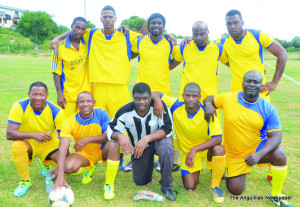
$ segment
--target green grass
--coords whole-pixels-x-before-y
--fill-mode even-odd
[[[18,175],[11,158],[11,141],[7,141],[5,135],[8,114],[13,103],[18,100],[25,98],[30,84],[35,81],[43,81],[49,86],[49,100],[56,103],[56,97],[52,75],[50,72],[50,56],[42,56],[34,57],[30,56],[0,55],[0,92],[1,96],[0,105],[0,134],[2,139],[0,139],[0,183],[1,188],[0,195],[0,206],[48,206],[48,195],[45,191],[45,179],[41,174],[41,169],[37,160],[30,166],[30,172],[33,185],[25,196],[17,198],[13,196],[13,191],[17,187],[19,179]],[[118,172],[115,187],[116,198],[111,201],[105,201],[103,198],[103,187],[105,179],[105,165],[99,165],[94,174],[92,183],[85,185],[81,184],[81,176],[66,176],[68,183],[71,185],[75,195],[75,202],[73,206],[102,206],[106,205],[117,206],[220,206],[215,204],[211,198],[209,190],[211,182],[211,173],[205,168],[200,178],[200,183],[198,187],[195,191],[190,192],[184,189],[182,184],[180,172],[173,173],[173,188],[179,192],[176,202],[171,202],[167,201],[163,204],[144,201],[135,202],[132,198],[140,190],[145,189],[160,193],[160,174],[155,171],[153,173],[153,180],[151,184],[141,187],[134,184],[131,173]],[[289,170],[283,193],[293,197],[291,201],[294,206],[300,205],[299,180],[300,176],[299,169],[300,155],[299,133],[300,119],[300,87],[283,76],[276,91],[271,94],[271,102],[277,109],[281,120],[283,131],[283,138],[281,146],[285,149],[288,159]],[[266,167],[261,169],[255,166],[252,171],[248,176],[247,183],[243,196],[263,196],[264,200],[231,200],[231,194],[227,191],[225,182],[221,181],[221,188],[223,191],[225,198],[224,206],[275,206],[269,201],[264,198],[271,193],[271,186],[266,179]],[[285,73],[300,83],[300,57],[299,53],[289,54],[289,60],[286,67]],[[219,93],[229,91],[230,87],[230,70],[226,66],[219,64]],[[173,96],[178,96],[180,83],[181,71],[181,66],[171,72],[171,88]],[[132,69],[129,84],[130,91],[136,82],[137,72],[137,63],[135,59],[132,65]],[[275,67],[276,62],[272,55],[266,54],[266,62]],[[274,72],[275,71],[266,65],[267,73],[267,79],[271,80]]]

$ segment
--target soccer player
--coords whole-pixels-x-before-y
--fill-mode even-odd
[[[107,157],[107,147],[105,144],[107,140],[106,130],[110,120],[107,112],[100,108],[94,108],[95,102],[93,95],[89,92],[82,92],[77,96],[77,100],[76,104],[80,111],[77,113],[69,117],[63,124],[60,136],[60,142],[58,158],[58,167],[56,172],[57,178],[53,188],[55,190],[64,185],[69,186],[65,178],[64,173],[71,174],[80,174],[92,169],[95,164],[100,160],[106,161]],[[74,149],[76,150],[72,153],[68,154],[71,135],[75,141]]]
[[[91,91],[91,84],[88,77],[88,43],[84,41],[83,36],[86,30],[87,22],[84,18],[80,17],[76,17],[71,25],[72,33],[70,34],[64,39],[59,42],[57,49],[54,50],[52,56],[52,68],[51,72],[53,73],[54,79],[57,95],[57,103],[64,111],[65,116],[69,117],[79,110],[76,106],[76,99],[78,94],[83,91]]]
[[[173,159],[174,155],[173,140],[171,136],[172,132],[172,120],[170,112],[166,105],[163,102],[164,110],[167,112],[160,118],[159,118],[153,114],[153,106],[154,102],[151,99],[151,89],[146,83],[140,82],[134,86],[132,93],[134,101],[127,104],[120,108],[113,119],[109,124],[107,132],[108,139],[114,141],[119,144],[124,154],[131,155],[133,170],[133,180],[138,185],[146,185],[152,181],[154,154],[158,154],[161,167],[161,178],[160,182],[162,192],[166,198],[172,201],[176,201],[176,193],[173,189],[172,182],[173,181],[172,174]],[[110,176],[110,183],[106,181],[105,194],[111,194],[110,198],[114,198],[114,183],[117,167],[108,172],[110,167],[108,163],[106,176]],[[130,138],[129,139],[123,134],[126,130]],[[120,162],[116,159],[116,165]],[[109,147],[107,151],[111,151]],[[115,156],[119,156],[118,152]]]
[[[243,191],[245,187],[247,174],[251,171],[251,167],[256,164],[261,165],[267,163],[271,163],[272,183],[272,188],[271,197],[272,201],[281,206],[292,206],[286,200],[280,199],[281,193],[287,172],[287,164],[285,152],[280,146],[282,138],[281,126],[276,109],[268,102],[264,99],[260,97],[260,92],[262,88],[263,76],[256,70],[248,71],[244,76],[242,85],[243,92],[226,93],[215,96],[209,96],[204,100],[206,119],[208,122],[213,114],[214,109],[218,108],[224,110],[224,145],[226,157],[226,182],[228,190],[235,195],[240,195]]]
[[[225,169],[225,162],[224,149],[221,144],[222,140],[222,130],[218,120],[209,124],[208,124],[204,118],[204,106],[200,103],[201,95],[201,91],[199,85],[195,83],[188,83],[184,88],[182,96],[183,102],[176,98],[170,97],[159,92],[153,92],[152,96],[155,102],[160,102],[160,99],[164,101],[171,110],[173,119],[174,127],[181,153],[181,170],[182,180],[185,188],[189,190],[195,190],[197,185],[199,184],[199,176],[202,169],[202,159],[208,160],[207,164],[212,165],[208,168],[212,169],[212,180],[211,189],[214,201],[218,203],[223,203],[224,199],[221,189],[219,188],[221,179]]]
[[[170,60],[172,55],[173,57],[178,47],[173,45],[170,40],[163,35],[163,31],[165,27],[166,21],[164,16],[159,13],[153,13],[148,19],[148,23],[147,27],[150,32],[150,34],[143,36],[138,37],[134,42],[132,46],[132,52],[139,53],[138,60],[138,77],[137,82],[142,82],[147,83],[150,87],[152,91],[160,91],[170,96],[171,95],[169,83],[170,79],[170,67],[174,59]]]
[[[174,57],[177,62],[175,63],[178,64],[184,61],[179,97],[182,97],[184,87],[189,83],[192,82],[196,83],[201,86],[201,101],[209,95],[217,95],[218,73],[218,60],[225,64],[226,58],[225,60],[222,54],[223,52],[223,46],[215,43],[209,40],[208,37],[209,32],[208,27],[206,23],[202,21],[196,21],[192,27],[192,41],[188,44],[180,44],[180,50],[177,50]]]
[[[263,76],[262,97],[269,101],[269,94],[275,90],[284,71],[287,59],[287,54],[284,48],[279,43],[264,32],[259,30],[249,29],[243,29],[244,22],[240,11],[236,10],[230,10],[225,17],[226,25],[229,35],[221,38],[216,42],[223,44],[225,56],[228,57],[227,64],[230,68],[232,77],[231,86],[231,91],[234,92],[242,91],[241,84],[245,73],[251,70],[257,70]],[[264,48],[266,49],[277,58],[276,69],[272,81],[267,83],[265,73],[263,52]]]
[[[21,181],[19,185],[14,192],[14,196],[23,196],[32,185],[30,177],[28,164],[31,164],[34,157],[38,157],[46,165],[55,164],[57,161],[59,142],[55,135],[56,131],[60,135],[61,126],[64,119],[63,111],[52,103],[48,101],[47,102],[48,92],[47,86],[41,82],[35,82],[30,85],[28,94],[29,98],[15,102],[9,114],[6,135],[7,139],[12,141],[12,157]]]

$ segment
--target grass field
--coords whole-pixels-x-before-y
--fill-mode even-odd
[[[11,107],[14,102],[27,97],[28,88],[31,83],[35,81],[43,81],[48,85],[50,93],[48,99],[56,104],[56,97],[52,74],[50,74],[50,56],[37,56],[39,57],[26,56],[0,55],[0,91],[1,96],[0,103],[0,179],[0,206],[48,206],[48,195],[45,191],[45,179],[41,174],[41,169],[36,159],[30,167],[30,172],[33,185],[25,196],[17,198],[13,196],[13,191],[17,187],[19,179],[18,175],[11,158],[11,141],[7,141],[5,136],[8,115]],[[134,202],[132,198],[140,190],[149,190],[160,193],[160,186],[159,184],[160,174],[155,171],[153,173],[153,180],[151,184],[141,187],[134,184],[131,173],[118,172],[115,187],[116,198],[110,201],[103,200],[103,187],[105,179],[105,171],[106,167],[101,164],[96,170],[93,177],[93,182],[86,185],[81,184],[81,176],[66,176],[68,183],[71,185],[75,195],[75,202],[73,206],[166,206],[220,206],[213,202],[209,189],[211,182],[211,174],[209,170],[205,169],[200,177],[200,183],[197,189],[191,192],[185,190],[182,184],[180,172],[173,173],[173,188],[179,192],[176,202],[167,201],[161,204],[147,201]],[[288,159],[289,170],[283,193],[292,197],[291,203],[295,206],[300,206],[300,194],[299,190],[300,182],[299,164],[300,160],[300,145],[299,138],[300,114],[300,86],[292,82],[283,76],[276,91],[271,94],[271,102],[277,108],[281,121],[283,133],[283,138],[281,146],[285,149]],[[248,176],[246,189],[242,195],[246,197],[263,196],[263,200],[235,200],[231,199],[231,194],[227,191],[225,182],[221,181],[221,188],[223,191],[225,198],[224,206],[276,206],[270,201],[264,198],[271,193],[271,185],[267,182],[266,177],[267,167],[261,169],[254,165],[251,172]],[[300,83],[300,53],[289,54],[289,59],[284,73]],[[229,91],[230,85],[230,72],[228,68],[223,65],[219,65],[219,93]],[[171,71],[171,85],[172,95],[178,97],[181,74],[181,67]],[[130,91],[136,82],[137,72],[137,62],[133,60],[131,75],[129,85]],[[266,62],[275,67],[276,60],[270,55],[266,54]],[[266,65],[267,73],[267,80],[271,80],[274,72],[275,71]]]

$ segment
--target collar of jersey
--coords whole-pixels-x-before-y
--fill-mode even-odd
[[[71,48],[71,46],[70,37],[72,33],[70,34],[66,37],[65,43],[65,47],[67,48]],[[82,36],[80,40],[81,42],[81,44],[85,44],[85,42]]]
[[[199,51],[204,51],[206,47],[210,42],[210,39],[206,45],[201,47],[196,45],[196,44],[193,40],[194,43],[197,47]]]
[[[32,107],[31,105],[31,107],[33,110],[35,115],[41,115],[41,114],[46,107],[47,106],[47,102],[46,101],[44,108],[43,109],[39,111],[35,111]]]
[[[244,30],[244,34],[242,38],[240,40],[236,40],[232,38],[236,43],[237,44],[241,44],[243,40],[247,33],[247,30]]]
[[[187,111],[187,116],[189,119],[193,119],[196,114],[197,114],[201,107],[202,108],[204,109],[204,106],[200,103],[202,102],[199,102],[199,106],[198,109],[195,113],[191,114],[190,115]]]
[[[79,111],[78,114],[80,118],[81,119],[85,121],[89,120],[93,117],[94,109],[92,111],[92,115],[91,116],[87,118],[83,118],[80,113]]]
[[[148,38],[151,40],[154,45],[157,45],[160,41],[164,40],[162,39],[166,37],[162,36],[162,38],[160,40],[156,41],[155,41],[150,38],[150,34],[148,34]]]
[[[112,36],[116,33],[116,28],[112,34],[108,35],[105,34],[103,29],[102,28],[102,33],[103,33],[106,39],[107,40],[111,40]]]
[[[255,101],[251,101],[247,100],[244,96],[244,95],[243,93],[242,98],[246,103],[253,104],[257,103],[260,98],[260,97]]]

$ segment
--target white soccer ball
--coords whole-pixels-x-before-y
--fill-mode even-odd
[[[74,202],[74,195],[73,191],[65,186],[62,187],[55,191],[51,191],[49,195],[49,199],[50,207],[70,207]]]

